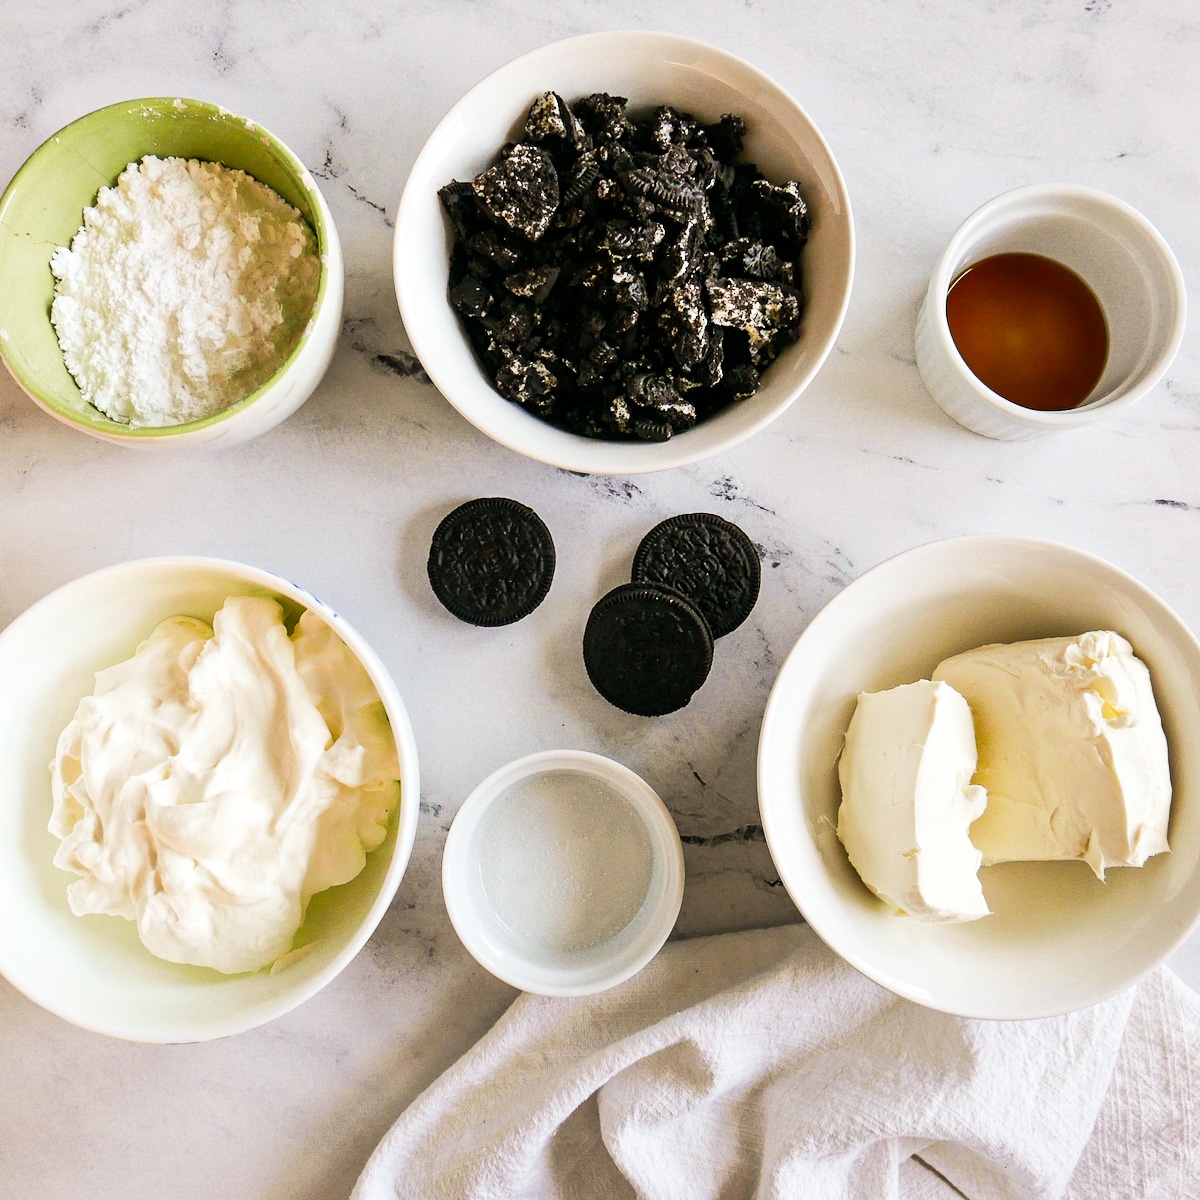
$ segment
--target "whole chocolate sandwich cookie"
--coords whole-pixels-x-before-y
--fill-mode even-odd
[[[747,535],[738,526],[712,513],[689,513],[670,518],[658,524],[643,538],[634,557],[632,577],[634,582],[660,584],[686,596],[702,613],[716,639],[734,630],[750,615],[759,594],[762,573],[756,548]]]
[[[427,567],[430,583],[439,601],[458,619],[478,626],[493,627],[517,622],[532,613],[544,599],[552,583],[556,561],[555,548],[548,527],[532,509],[509,498],[491,497],[472,500],[453,510],[441,521],[433,536]]]
[[[592,683],[605,699],[628,713],[645,716],[659,716],[684,707],[708,676],[713,658],[713,637],[700,610],[688,598],[660,585],[631,583],[617,587],[597,602],[590,614],[583,637],[584,663]]]

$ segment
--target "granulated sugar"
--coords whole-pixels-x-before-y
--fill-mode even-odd
[[[307,324],[316,296],[320,271],[314,236],[299,212],[268,187],[243,172],[215,163],[149,156],[123,171],[115,188],[103,188],[70,246],[56,249],[50,266],[58,281],[51,316],[67,366],[86,400],[110,417],[135,427],[178,424],[211,415],[233,404],[263,384],[291,352]]]

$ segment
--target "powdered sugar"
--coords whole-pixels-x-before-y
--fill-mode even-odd
[[[87,401],[112,418],[135,426],[173,425],[207,416],[231,405],[262,385],[290,354],[308,322],[316,296],[320,269],[313,234],[299,213],[270,188],[241,171],[215,163],[149,156],[125,168],[115,188],[103,188],[69,247],[56,249],[50,266],[58,281],[51,316],[67,365]]]

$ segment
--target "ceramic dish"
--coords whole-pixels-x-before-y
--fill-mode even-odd
[[[810,383],[834,344],[848,304],[854,264],[854,234],[848,195],[834,157],[811,119],[781,87],[741,60],[721,50],[677,36],[645,32],[596,33],[548,45],[508,64],[478,84],[445,116],[416,159],[400,204],[394,239],[394,277],[400,309],[416,354],[440,391],[468,421],[502,445],[540,461],[577,472],[630,475],[688,464],[730,448],[778,417]],[[663,443],[594,440],[557,429],[499,395],[480,367],[469,341],[446,297],[451,234],[436,192],[452,180],[469,180],[489,165],[499,149],[520,128],[533,98],[552,89],[569,101],[601,90],[627,97],[634,110],[668,103],[711,122],[732,111],[748,123],[745,156],[772,180],[799,179],[814,223],[803,257],[805,312],[800,338],[764,374],[760,392]]]
[[[759,748],[759,803],[770,852],[790,897],[827,944],[874,981],[920,1004],[973,1018],[1034,1018],[1074,1011],[1118,993],[1165,959],[1196,924],[1200,909],[1200,645],[1176,615],[1143,585],[1108,563],[1066,546],[1012,537],[984,536],[939,541],[898,555],[863,575],[832,600],[808,626],[780,670],[766,709]],[[1172,853],[1154,857],[1142,868],[1113,868],[1102,883],[1083,862],[1010,863],[984,868],[979,875],[993,915],[960,925],[933,925],[893,915],[866,888],[850,864],[834,831],[840,799],[836,762],[858,695],[926,677],[944,657],[985,644],[1081,633],[1092,629],[1112,629],[1126,636],[1150,670],[1169,745],[1174,795],[1169,834]]]
[[[544,995],[585,995],[608,989],[632,976],[654,957],[672,931],[682,900],[684,867],[680,840],[671,815],[653,789],[635,773],[609,758],[583,751],[547,751],[516,760],[489,776],[464,800],[448,835],[443,860],[443,891],[451,920],[461,940],[479,963],[513,986]]]
[[[1168,245],[1147,219],[1122,200],[1095,189],[1062,184],[1026,186],[998,196],[971,214],[955,233],[934,270],[917,322],[916,352],[919,371],[933,399],[949,416],[974,432],[1002,440],[1020,440],[1083,426],[1125,410],[1153,389],[1173,361],[1183,338],[1186,319],[1186,291],[1180,267]],[[986,386],[971,372],[955,345],[946,316],[946,298],[952,285],[965,269],[989,256],[1012,253],[1036,254],[1059,262],[1084,280],[1102,306],[1110,342],[1105,370],[1090,395],[1073,409],[1041,412],[1013,403]]]
[[[6,283],[0,295],[0,356],[22,389],[47,413],[71,427],[107,442],[148,450],[245,441],[267,431],[293,413],[313,392],[329,365],[340,329],[344,284],[343,258],[332,216],[312,176],[287,146],[254,122],[207,103],[191,99],[157,98],[127,101],[95,111],[66,126],[37,149],[15,175],[0,199],[0,276]],[[149,154],[215,161],[247,172],[299,209],[315,233],[322,266],[317,297],[307,328],[287,360],[263,386],[238,402],[209,417],[179,425],[133,428],[109,418],[84,400],[64,361],[49,315],[55,283],[48,264],[55,247],[69,244],[101,187],[113,185],[127,165]]]
[[[346,621],[303,589],[257,568],[206,558],[159,558],[123,563],[70,582],[32,606],[0,633],[0,907],[0,973],[34,1002],[85,1029],[144,1043],[201,1041],[242,1032],[280,1016],[316,993],[348,964],[381,920],[404,872],[414,840],[418,815],[419,780],[415,743],[401,699],[384,665]],[[110,916],[75,917],[67,904],[67,886],[76,877],[52,865],[59,841],[46,830],[51,808],[49,767],[58,737],[83,697],[93,692],[95,671],[127,658],[159,621],[180,613],[208,620],[230,595],[266,595],[278,600],[292,619],[308,608],[330,624],[368,671],[387,712],[400,758],[402,799],[384,844],[368,856],[366,868],[351,882],[313,896],[294,945],[314,947],[283,970],[230,975],[159,960],[141,945],[133,922]]]

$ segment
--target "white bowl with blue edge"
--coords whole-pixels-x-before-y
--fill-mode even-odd
[[[302,588],[261,569],[202,556],[135,560],[103,569],[64,585],[26,610],[0,634],[0,912],[0,974],[33,1001],[82,1028],[133,1041],[164,1043],[201,1041],[243,1032],[283,1015],[319,991],[345,967],[372,934],[392,900],[408,862],[416,832],[420,783],[415,742],[401,697],[385,666],[346,620]],[[83,698],[93,692],[96,671],[126,660],[160,621],[181,613],[209,621],[229,596],[267,596],[281,603],[289,626],[307,608],[329,624],[366,669],[384,705],[396,742],[401,772],[401,801],[383,844],[367,856],[367,866],[353,881],[313,896],[294,945],[312,948],[281,970],[230,975],[158,959],[140,944],[134,922],[104,915],[74,916],[67,902],[67,887],[75,877],[52,864],[58,841],[46,828],[51,813],[50,764],[59,735]]]

